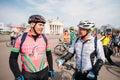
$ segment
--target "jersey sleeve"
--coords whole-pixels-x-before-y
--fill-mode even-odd
[[[50,51],[51,50],[50,46],[50,42],[48,41],[48,37],[47,39],[46,50],[46,51]]]
[[[98,55],[97,56],[98,58],[103,60],[104,63],[105,61],[105,57],[103,48],[102,43],[99,39],[97,42],[98,46],[97,44],[97,51]]]

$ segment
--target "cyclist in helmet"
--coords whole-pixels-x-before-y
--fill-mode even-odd
[[[111,39],[110,34],[111,33],[107,32],[105,34],[100,37],[102,38],[100,38],[102,43],[105,55],[106,58],[108,62],[111,66],[118,66],[119,68],[119,65],[115,64],[111,57],[111,56],[113,53],[113,47],[114,37],[112,38]]]
[[[70,32],[70,46],[74,40],[75,40],[76,36],[74,32],[74,27],[71,27],[69,28]]]
[[[42,35],[43,28],[44,30],[44,26],[46,22],[46,21],[44,17],[40,15],[33,15],[29,17],[28,23],[29,23],[31,27],[29,31],[26,33],[26,37],[24,32],[23,34],[18,36],[16,39],[15,43],[11,51],[10,57],[9,60],[10,68],[12,71],[15,77],[15,80],[48,80],[48,77],[50,76],[51,78],[54,77],[53,63],[52,58],[51,50],[47,39],[45,35],[43,33]],[[18,64],[17,60],[18,62],[18,58],[19,52],[21,56],[22,68],[22,72],[19,68]],[[24,37],[24,41],[23,43],[23,39]],[[22,47],[21,45],[22,43]],[[47,74],[51,74],[49,75]]]
[[[75,80],[97,80],[98,73],[100,69],[105,61],[105,58],[102,44],[100,40],[96,38],[93,37],[90,33],[90,28],[96,25],[93,23],[88,22],[90,21],[80,21],[80,24],[79,22],[78,27],[79,31],[78,29],[79,36],[76,39],[72,44],[71,48],[70,48],[68,53],[60,58],[57,62],[57,64],[59,67],[64,64],[64,63],[70,59],[74,56],[75,53],[76,55],[76,69],[77,69],[75,73],[76,74],[75,76]]]
[[[68,30],[65,30],[63,35],[63,39],[64,41],[69,43],[70,41],[70,33],[69,35]]]

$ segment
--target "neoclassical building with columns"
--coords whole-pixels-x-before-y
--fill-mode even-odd
[[[45,25],[44,32],[46,34],[63,34],[63,29],[64,27],[63,22],[58,19],[54,20],[48,20]]]

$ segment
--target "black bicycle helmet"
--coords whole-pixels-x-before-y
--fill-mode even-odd
[[[45,18],[43,16],[39,15],[33,15],[29,17],[28,23],[30,24],[32,22],[36,23],[40,22],[45,24],[46,22]]]

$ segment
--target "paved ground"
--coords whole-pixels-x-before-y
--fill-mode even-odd
[[[6,41],[8,40],[9,36],[6,36],[0,35],[0,80],[14,80],[14,77],[12,73],[9,68],[9,59],[10,49],[11,49],[10,47],[6,47]],[[120,68],[118,67],[112,67],[108,64],[106,64],[101,68],[98,78],[98,80],[120,80]],[[68,71],[64,69],[58,69],[56,66],[56,65],[55,61],[58,57],[53,54],[54,62],[55,76],[54,80],[62,80],[61,77],[63,76],[68,77],[68,76],[70,77],[72,75],[73,71]],[[53,49],[58,42],[58,38],[61,36],[53,36],[50,35],[48,36],[49,40],[50,44],[51,42],[51,45],[52,51]],[[120,64],[120,57],[112,57],[117,64]],[[20,56],[19,58],[19,65],[20,63]],[[68,79],[64,79],[66,80],[70,80],[69,77]]]

